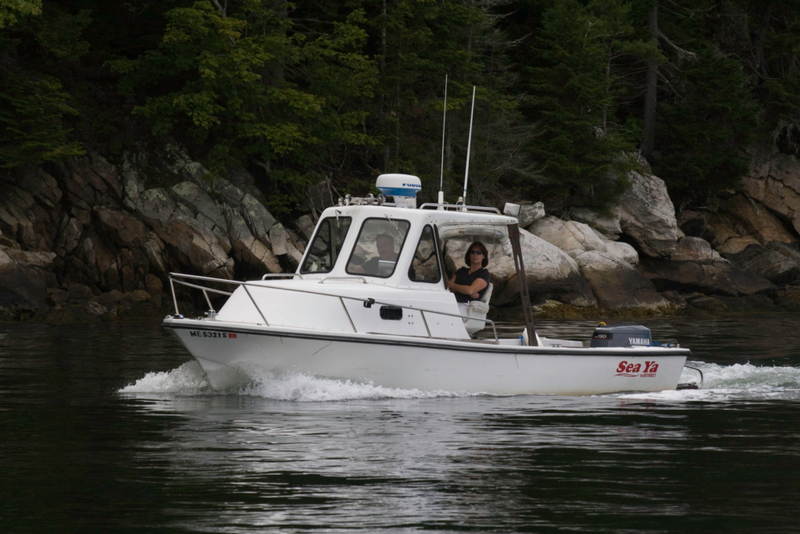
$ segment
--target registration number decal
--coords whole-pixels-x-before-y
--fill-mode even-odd
[[[655,377],[659,366],[655,361],[644,361],[644,369],[641,363],[630,363],[626,361],[621,361],[617,367],[615,376],[634,377]]]
[[[193,337],[214,338],[218,338],[233,339],[237,338],[237,334],[233,333],[213,331],[200,331],[190,330],[190,336]]]

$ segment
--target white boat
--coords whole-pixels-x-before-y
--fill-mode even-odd
[[[164,318],[163,327],[173,332],[204,369],[212,386],[223,389],[240,368],[255,366],[267,372],[297,372],[315,376],[371,383],[390,388],[505,394],[587,395],[629,391],[675,390],[690,351],[682,347],[653,344],[648,329],[638,326],[597,328],[589,346],[577,341],[547,339],[536,335],[524,274],[517,219],[493,209],[429,203],[416,209],[415,195],[421,186],[418,178],[405,175],[381,175],[377,184],[383,194],[376,198],[346,199],[322,213],[296,273],[264,276],[261,280],[243,282],[174,273],[170,275],[175,314]],[[498,337],[494,322],[486,319],[489,302],[473,301],[463,317],[453,294],[448,290],[444,243],[454,237],[488,240],[511,255],[515,261],[526,325],[524,330],[507,339]],[[178,308],[176,285],[203,291],[210,312],[199,318],[184,317]],[[382,259],[374,249],[377,235],[390,236],[395,246],[393,259]],[[226,295],[227,299],[218,311],[213,309],[210,295]],[[220,283],[233,285],[233,292],[221,290]],[[395,197],[393,203],[386,202],[383,195]]]

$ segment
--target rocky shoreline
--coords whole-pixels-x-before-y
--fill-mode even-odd
[[[97,155],[43,168],[31,168],[0,176],[0,321],[68,322],[166,315],[173,308],[167,273],[180,272],[229,279],[257,278],[264,274],[294,271],[314,226],[309,214],[284,226],[269,213],[251,175],[242,170],[223,178],[210,179],[206,170],[174,148],[158,156],[129,154],[118,168]],[[800,312],[800,163],[793,157],[775,152],[754,157],[754,166],[741,191],[730,191],[703,206],[683,207],[677,214],[663,181],[649,173],[629,173],[631,187],[612,214],[601,215],[582,208],[550,214],[542,203],[524,202],[519,215],[527,284],[538,318],[626,318],[667,315],[713,316],[756,311]],[[516,320],[520,309],[513,266],[498,245],[488,244],[494,287],[491,316],[498,320]],[[450,239],[445,252],[450,269],[458,265],[469,240]],[[182,309],[193,304],[187,297],[181,301]]]

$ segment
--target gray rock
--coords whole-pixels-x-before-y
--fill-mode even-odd
[[[227,225],[225,219],[219,206],[206,192],[202,190],[195,184],[191,182],[185,181],[173,186],[172,190],[175,194],[181,203],[189,207],[195,217],[201,215],[211,221],[217,226],[223,228]]]
[[[619,241],[607,241],[605,244],[607,253],[620,260],[624,261],[632,266],[638,265],[639,261],[639,255],[635,248],[627,243]]]
[[[288,254],[288,236],[283,226],[279,223],[270,228],[269,237],[272,244],[272,251],[277,256]]]
[[[254,197],[246,193],[241,201],[241,212],[245,220],[250,228],[253,235],[259,238],[268,234],[275,224],[275,219],[261,203]]]
[[[520,203],[520,212],[517,218],[518,219],[520,228],[525,228],[542,218],[546,215],[544,204],[541,202],[537,202],[532,204],[528,203]]]
[[[565,221],[549,215],[528,226],[528,231],[559,248],[574,258],[576,254],[590,250],[606,251],[606,245],[588,225],[573,221]]]
[[[665,183],[658,177],[631,172],[629,176],[631,187],[621,196],[619,208],[620,218],[620,225],[623,232],[634,239],[640,250],[645,254],[652,257],[669,257],[677,245],[677,222],[673,205],[668,195]]]
[[[774,295],[776,288],[772,283],[763,278],[738,269],[726,262],[716,262],[705,264],[697,262],[687,261],[656,260],[651,258],[641,258],[639,269],[654,285],[659,291],[675,290],[681,293],[699,292],[706,294],[734,296],[740,296],[758,294]]]
[[[46,308],[47,287],[54,285],[54,276],[50,273],[33,265],[20,263],[11,258],[5,251],[0,250],[0,309],[10,313],[20,310],[34,310]]]
[[[584,223],[603,234],[611,240],[615,240],[622,232],[620,224],[620,213],[618,208],[614,208],[612,216],[604,216],[589,208],[577,207],[572,207],[569,211],[570,218],[578,222]]]
[[[315,225],[313,221],[309,215],[304,215],[294,221],[294,226],[299,232],[302,237],[306,242],[310,241],[314,231]]]
[[[526,281],[531,299],[537,302],[553,299],[577,306],[595,306],[596,302],[588,282],[582,277],[578,264],[563,251],[544,240],[524,230],[520,230],[520,237]],[[489,260],[488,269],[492,276],[493,290],[492,303],[496,305],[512,304],[519,301],[519,288],[513,259],[505,253],[500,245],[485,243],[489,252]],[[464,265],[464,255],[472,239],[467,237],[461,239],[451,239],[447,241],[445,254],[449,272],[453,273],[458,268]]]
[[[700,263],[706,263],[721,262],[725,261],[717,252],[713,250],[708,242],[701,238],[688,236],[679,240],[674,251],[669,258],[674,261],[692,261]]]
[[[749,273],[766,279],[775,284],[781,285],[791,282],[800,272],[800,255],[785,246],[775,249],[758,244],[749,246],[739,253],[725,255],[728,259],[738,267]]]
[[[650,280],[635,269],[628,262],[619,259],[606,252],[594,250],[580,253],[576,256],[576,260],[580,267],[582,274],[591,287],[600,307],[607,310],[634,309],[657,309],[667,305]]]

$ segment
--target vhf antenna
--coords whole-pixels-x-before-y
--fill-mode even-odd
[[[471,110],[470,123],[468,145],[467,156],[466,161],[465,176],[463,189],[462,196],[462,211],[466,211],[466,198],[468,178],[470,159],[471,142],[473,122],[474,111],[475,97],[475,92],[476,86],[473,86],[472,105]]]
[[[442,147],[440,171],[440,186],[438,194],[438,202],[440,210],[444,209],[443,178],[445,147],[446,116],[447,100],[447,93],[448,75],[446,74],[445,84],[444,99],[443,122]]]

